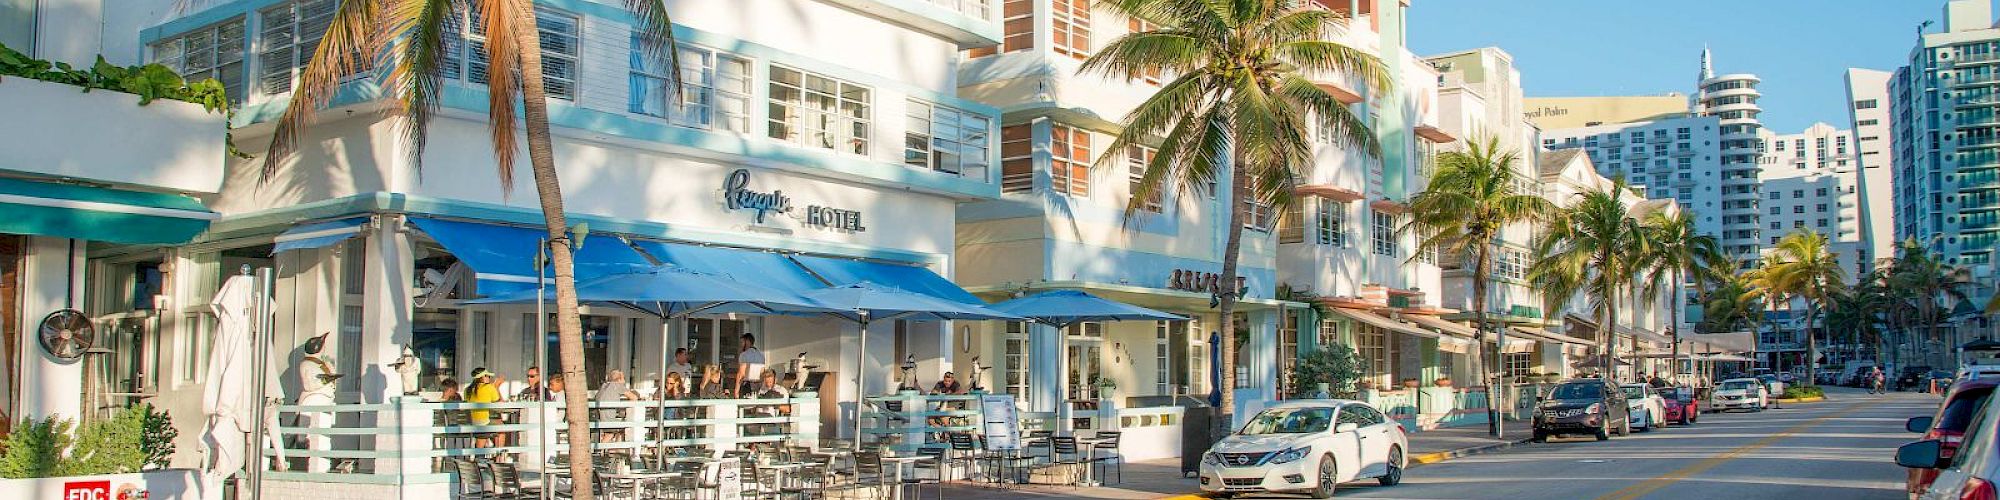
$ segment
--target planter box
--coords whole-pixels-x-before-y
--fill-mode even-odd
[[[160,99],[140,107],[137,95],[99,89],[84,93],[82,88],[18,77],[0,78],[0,130],[0,170],[186,193],[214,193],[220,189],[226,157],[225,115],[206,111],[198,104]]]
[[[24,500],[114,500],[127,499],[164,500],[210,500],[222,498],[222,491],[202,492],[197,471],[190,469],[170,469],[138,473],[23,479],[0,479],[0,498]]]

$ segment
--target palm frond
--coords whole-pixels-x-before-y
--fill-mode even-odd
[[[385,22],[384,4],[377,0],[341,0],[336,7],[325,32],[311,58],[295,80],[287,108],[276,122],[272,141],[261,164],[261,178],[268,178],[275,173],[279,165],[297,152],[304,131],[313,121],[317,111],[327,106],[348,76],[365,68],[381,55],[389,39],[381,36],[377,28]]]

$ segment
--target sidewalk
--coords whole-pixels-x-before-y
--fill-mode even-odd
[[[1016,498],[1090,498],[1113,499],[1154,499],[1199,493],[1199,484],[1195,478],[1180,476],[1178,458],[1129,463],[1124,466],[1124,481],[1093,488],[1041,485],[1017,485],[1007,489],[963,483],[944,485],[942,498],[958,500],[1000,500]],[[1528,422],[1510,422],[1507,426],[1506,439],[1495,439],[1487,436],[1487,427],[1482,424],[1411,433],[1409,461],[1412,467],[1516,444],[1527,440],[1531,434]]]

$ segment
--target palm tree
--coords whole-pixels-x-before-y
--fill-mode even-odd
[[[1473,268],[1473,316],[1482,347],[1491,343],[1495,349],[1491,362],[1484,360],[1484,348],[1475,351],[1474,363],[1482,368],[1489,387],[1497,387],[1501,344],[1488,338],[1488,291],[1494,258],[1493,252],[1504,229],[1515,224],[1539,222],[1554,211],[1555,206],[1536,194],[1521,192],[1514,168],[1520,157],[1513,151],[1501,152],[1496,138],[1488,137],[1481,143],[1470,143],[1464,151],[1449,151],[1438,155],[1437,169],[1425,190],[1412,197],[1410,205],[1411,219],[1398,231],[1405,233],[1415,229],[1429,236],[1418,241],[1418,252],[1411,259],[1430,251],[1471,260]],[[1498,404],[1489,406],[1489,429],[1496,437],[1502,433]]]
[[[1826,323],[1829,332],[1844,332],[1857,345],[1872,341],[1876,346],[1875,366],[1883,366],[1881,357],[1883,353],[1882,332],[1877,326],[1879,315],[1887,310],[1890,303],[1883,289],[1880,273],[1873,273],[1858,280],[1853,288],[1836,294],[1833,308],[1829,311]]]
[[[1546,224],[1541,236],[1534,243],[1535,255],[1541,256],[1528,269],[1528,278],[1543,294],[1549,310],[1557,310],[1579,291],[1587,295],[1596,314],[1600,339],[1600,352],[1603,374],[1608,378],[1615,376],[1613,353],[1615,333],[1614,322],[1618,299],[1633,281],[1642,263],[1642,258],[1651,252],[1645,229],[1630,212],[1620,197],[1629,192],[1624,178],[1614,178],[1611,189],[1581,193],[1575,202],[1561,210]]]
[[[1670,308],[1670,336],[1673,343],[1670,370],[1677,375],[1680,361],[1680,312],[1686,305],[1681,293],[1690,274],[1696,276],[1700,282],[1707,282],[1707,276],[1718,273],[1717,269],[1731,264],[1722,251],[1719,241],[1712,235],[1697,232],[1694,218],[1683,211],[1669,213],[1662,211],[1649,214],[1644,223],[1653,252],[1644,258],[1649,264],[1646,291],[1650,294],[1657,294],[1670,285],[1673,304]]]
[[[1229,175],[1227,238],[1223,249],[1220,283],[1235,283],[1248,202],[1265,203],[1280,214],[1294,202],[1292,190],[1312,165],[1312,125],[1331,132],[1338,145],[1360,148],[1379,157],[1380,145],[1367,125],[1345,105],[1312,80],[1337,75],[1355,75],[1374,88],[1387,88],[1390,79],[1379,58],[1329,40],[1345,29],[1341,16],[1306,0],[1247,0],[1192,2],[1172,0],[1106,0],[1100,4],[1125,16],[1152,21],[1162,28],[1123,35],[1083,62],[1082,71],[1135,80],[1149,74],[1177,75],[1125,117],[1124,128],[1106,150],[1121,151],[1159,139],[1157,155],[1149,162],[1125,212],[1130,217],[1165,190],[1197,195],[1224,175]],[[1226,422],[1234,405],[1234,341],[1221,345],[1221,404]],[[1229,289],[1216,292],[1222,339],[1235,339],[1233,315],[1241,290]],[[1106,154],[1098,159],[1098,166],[1116,163]]]
[[[1820,233],[1798,230],[1781,238],[1760,273],[1760,286],[1784,296],[1805,300],[1807,306],[1802,329],[1806,334],[1807,380],[1813,380],[1818,372],[1818,356],[1816,336],[1813,332],[1818,312],[1823,308],[1831,306],[1833,297],[1844,287],[1845,273],[1835,255],[1828,250],[1827,238]]]
[[[546,252],[555,283],[560,369],[565,380],[584,380],[585,369],[572,254],[572,234],[566,220],[549,127],[540,38],[533,3],[521,0],[373,0],[340,2],[312,58],[301,73],[286,109],[279,119],[262,168],[268,177],[298,150],[304,131],[341,88],[345,77],[385,66],[384,89],[393,116],[401,120],[402,144],[413,168],[422,169],[428,126],[441,105],[448,45],[462,15],[475,14],[484,22],[489,125],[497,178],[504,192],[511,193],[519,137],[525,134],[529,162],[547,233]],[[678,67],[671,20],[661,0],[624,0],[624,7],[632,13],[644,56],[665,67]],[[575,499],[592,499],[591,459],[586,390],[565,391],[565,407]]]
[[[1966,298],[1965,288],[1968,284],[1963,270],[1944,263],[1914,240],[1904,242],[1901,255],[1893,265],[1891,273],[1890,287],[1903,289],[1913,300],[1918,312],[1912,319],[1924,326],[1926,341],[1945,341],[1947,350],[1956,349],[1958,339],[1940,339],[1936,328],[1941,321],[1939,302],[1955,303]]]
[[[1704,317],[1702,323],[1697,325],[1699,330],[1710,333],[1720,333],[1754,329],[1760,320],[1762,306],[1752,289],[1753,285],[1747,277],[1740,275],[1725,276],[1702,294]]]

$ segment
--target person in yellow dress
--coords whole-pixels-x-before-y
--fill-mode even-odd
[[[500,392],[494,380],[494,374],[484,367],[473,370],[472,381],[462,393],[467,403],[496,403],[501,401]],[[468,412],[470,424],[476,426],[493,425],[492,410],[476,409]],[[492,447],[497,433],[489,432],[480,432],[475,434],[474,446],[479,447]]]

